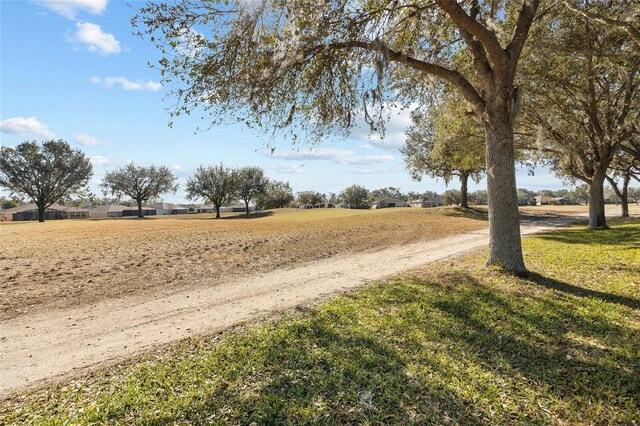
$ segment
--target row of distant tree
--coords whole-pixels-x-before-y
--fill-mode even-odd
[[[286,207],[295,202],[302,205],[336,204],[340,203],[363,208],[369,207],[374,200],[387,197],[406,200],[440,197],[441,202],[446,205],[487,204],[487,191],[481,190],[470,193],[452,189],[440,195],[432,191],[403,193],[400,188],[388,187],[370,191],[363,186],[355,184],[348,187],[338,194],[333,193],[325,194],[315,191],[303,191],[294,196],[290,183],[270,180],[261,168],[252,166],[233,168],[221,165],[200,166],[188,180],[185,189],[188,199],[202,200],[213,205],[219,218],[222,206],[241,200],[245,203],[247,215],[251,201],[265,209]],[[42,221],[44,216],[44,210],[55,202],[72,203],[75,195],[77,201],[93,205],[110,200],[105,198],[101,199],[88,192],[86,185],[93,173],[90,161],[81,151],[72,148],[63,140],[51,140],[41,145],[34,141],[25,142],[14,148],[2,147],[0,153],[0,185],[8,189],[14,198],[2,200],[4,207],[11,207],[25,196],[36,204]],[[178,186],[176,177],[167,166],[143,166],[130,163],[106,173],[100,184],[104,195],[118,201],[124,196],[129,197],[138,208],[140,218],[143,204],[158,199],[164,194],[176,192]],[[589,192],[587,186],[581,185],[572,190],[544,191],[535,192],[518,188],[518,198],[528,204],[535,204],[535,194],[588,201]],[[633,199],[640,198],[636,188],[631,188]]]
[[[78,149],[73,149],[64,140],[50,140],[40,144],[35,141],[27,141],[15,147],[0,147],[0,186],[9,190],[14,197],[26,197],[36,204],[40,221],[44,221],[44,211],[54,203],[79,194],[95,200],[95,196],[89,195],[86,186],[93,173],[92,166],[88,157]],[[220,208],[231,200],[244,200],[248,215],[250,202],[256,200],[271,208],[287,205],[294,199],[289,183],[270,181],[260,167],[231,168],[220,165],[202,166],[188,179],[185,190],[189,199],[201,200],[214,205],[216,212],[216,217],[220,217]],[[138,206],[138,216],[142,218],[142,206],[150,200],[157,199],[164,194],[175,192],[178,187],[177,178],[167,166],[143,166],[130,163],[106,173],[100,184],[104,195],[114,197],[118,200],[124,196],[128,197]]]

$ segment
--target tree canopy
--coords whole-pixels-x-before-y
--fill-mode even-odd
[[[412,115],[412,125],[407,131],[407,138],[405,144],[401,149],[405,162],[406,167],[414,180],[420,181],[424,175],[443,178],[447,186],[455,175],[460,179],[461,187],[459,204],[463,207],[468,207],[468,178],[479,182],[486,165],[486,148],[482,129],[466,109],[463,101],[450,93],[446,99],[427,113],[417,112]]]
[[[165,193],[172,193],[176,191],[178,186],[176,182],[177,178],[173,174],[167,166],[158,166],[152,165],[147,167],[135,165],[133,162],[106,173],[100,185],[105,196],[110,194],[119,198],[123,194],[128,196],[137,203],[138,211],[138,217],[143,218],[142,204],[149,200]]]
[[[230,119],[244,122],[251,126],[304,135],[319,140],[324,135],[352,127],[360,116],[375,130],[384,133],[385,112],[393,103],[426,105],[434,99],[432,82],[436,79],[458,92],[484,127],[487,144],[488,185],[490,218],[490,250],[488,263],[518,273],[526,272],[522,257],[516,195],[513,139],[513,120],[518,111],[519,93],[514,83],[519,60],[541,0],[506,1],[472,0],[461,2],[450,0],[416,0],[401,2],[394,0],[339,1],[319,3],[314,0],[248,2],[243,0],[216,2],[183,1],[167,3],[148,2],[132,22],[157,45],[163,56],[158,65],[165,84],[176,89],[172,93],[178,100],[172,115],[188,114],[199,108],[209,112],[213,124]]]
[[[219,165],[211,166],[199,166],[193,176],[188,179],[186,187],[187,197],[190,199],[197,199],[201,198],[214,205],[216,212],[216,218],[220,218],[220,210],[223,205],[231,201],[236,197],[237,191],[237,172],[221,163]]]
[[[93,173],[90,161],[81,151],[71,148],[68,143],[62,140],[49,140],[39,144],[35,141],[23,142],[14,148],[6,146],[0,147],[0,186],[5,187],[14,194],[23,194],[30,198],[37,205],[39,221],[44,222],[44,210],[64,197],[69,195],[81,189],[87,184]]]
[[[252,199],[265,192],[267,188],[268,180],[262,168],[253,166],[247,166],[236,169],[236,193],[239,199],[243,200],[245,202],[246,214],[249,214],[249,204]]]

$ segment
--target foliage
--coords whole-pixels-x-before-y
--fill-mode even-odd
[[[0,207],[3,209],[9,209],[11,208],[20,206],[22,204],[22,200],[19,198],[14,196],[10,198],[6,197],[0,197]]]
[[[444,192],[441,197],[442,199],[443,204],[446,206],[456,205],[460,205],[461,201],[461,193],[459,190],[451,189]]]
[[[590,186],[590,228],[606,227],[604,212],[603,185],[609,166],[627,142],[637,133],[640,120],[640,55],[637,55],[638,45],[622,35],[622,30],[612,26],[599,27],[590,19],[583,17],[576,19],[576,15],[567,9],[548,16],[546,24],[541,30],[545,33],[544,41],[536,45],[525,64],[527,71],[532,78],[529,88],[530,95],[525,108],[526,118],[522,123],[529,133],[541,155],[559,175],[583,181]]]
[[[173,174],[167,166],[138,166],[133,163],[129,163],[114,170],[106,173],[100,185],[105,196],[109,194],[120,198],[123,194],[128,196],[137,203],[138,211],[138,217],[142,217],[142,205],[149,200],[165,193],[171,193],[176,191],[178,186],[176,182],[177,178]]]
[[[296,200],[299,205],[309,205],[313,206],[325,203],[325,197],[322,193],[315,191],[302,191],[297,194]]]
[[[187,197],[193,200],[202,198],[207,202],[213,204],[216,210],[216,218],[220,218],[220,208],[225,204],[233,201],[237,192],[237,173],[232,169],[221,164],[213,166],[199,166],[193,176],[188,179],[186,188]]]
[[[486,190],[477,190],[469,194],[469,200],[468,200],[470,204],[479,205],[486,205],[488,200],[488,195]]]
[[[392,198],[406,200],[407,196],[401,192],[400,188],[392,187],[385,187],[387,188],[382,188],[370,191],[369,195],[369,199],[373,201],[382,198]]]
[[[370,204],[370,195],[368,190],[364,187],[360,185],[354,184],[344,189],[339,195],[339,200],[351,208],[369,208]]]
[[[314,0],[248,2],[243,0],[219,2],[184,1],[159,4],[149,1],[131,22],[158,47],[162,55],[158,64],[165,86],[175,88],[172,94],[177,100],[173,115],[188,114],[200,108],[210,113],[212,122],[240,121],[264,131],[289,132],[294,140],[299,133],[317,142],[341,129],[347,132],[362,118],[373,131],[384,135],[384,122],[392,105],[408,106],[414,103],[423,107],[438,99],[434,80],[446,84],[467,102],[472,113],[483,125],[487,135],[487,161],[493,172],[488,178],[491,218],[496,224],[490,227],[491,250],[488,263],[513,271],[524,272],[517,216],[513,139],[513,120],[517,113],[520,96],[514,82],[519,60],[541,0],[519,2],[484,0],[459,2],[447,0],[424,1],[368,0],[357,2],[344,1],[319,3]]]
[[[407,131],[407,138],[405,144],[401,149],[405,162],[406,167],[414,180],[420,181],[424,175],[443,178],[447,185],[453,177],[471,176],[477,183],[480,179],[486,163],[484,136],[481,128],[466,109],[464,103],[458,97],[450,96],[437,108],[433,108],[429,114],[419,112],[412,114],[412,125]]]
[[[637,314],[640,304],[638,285],[640,223],[628,222],[597,233],[572,228],[523,240],[532,274],[526,280],[482,268],[483,258],[477,254],[461,259],[449,260],[333,299],[273,321],[241,327],[233,331],[190,339],[137,357],[98,374],[24,395],[3,403],[0,414],[5,424],[219,424],[470,424],[474,425],[535,424],[636,424],[640,421],[637,355],[640,350],[640,331]]]
[[[44,210],[60,199],[81,189],[86,185],[93,173],[90,161],[81,151],[71,148],[68,143],[62,140],[47,140],[40,145],[35,141],[23,142],[14,148],[6,146],[0,147],[0,185],[17,195],[23,194],[30,198],[38,207],[40,222],[44,221]]]
[[[262,168],[253,166],[245,166],[235,171],[236,181],[236,191],[238,198],[244,201],[246,205],[246,213],[249,214],[249,209],[248,205],[250,201],[260,195],[265,193],[269,179],[266,177]]]
[[[256,203],[264,209],[273,209],[286,207],[292,203],[295,198],[289,182],[269,181],[264,192],[256,196]]]

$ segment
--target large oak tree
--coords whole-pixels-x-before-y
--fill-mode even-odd
[[[14,148],[6,146],[0,147],[0,185],[15,194],[24,194],[33,200],[37,207],[39,222],[44,222],[44,213],[47,208],[57,201],[81,189],[85,186],[92,175],[92,166],[89,159],[81,151],[71,148],[68,143],[62,140],[47,140],[40,145],[35,141],[23,142]]]
[[[119,197],[123,194],[129,196],[136,202],[138,210],[138,217],[143,219],[142,205],[150,199],[157,197],[165,193],[171,193],[176,191],[178,186],[176,182],[177,178],[173,174],[167,166],[137,166],[133,162],[106,173],[101,183],[104,195],[110,194]]]
[[[467,112],[464,104],[455,96],[450,96],[436,108],[432,108],[429,114],[416,113],[412,115],[412,125],[407,131],[407,138],[405,144],[401,149],[404,157],[406,167],[414,180],[420,181],[424,175],[443,178],[447,186],[453,177],[457,177],[460,181],[460,206],[468,209],[468,183],[469,177],[478,183],[484,171],[486,162],[484,136],[479,125]]]
[[[603,187],[609,169],[616,156],[636,139],[640,120],[640,55],[636,55],[637,45],[617,27],[596,27],[592,19],[581,15],[578,19],[572,11],[563,10],[546,21],[544,28],[545,36],[528,58],[525,67],[531,76],[525,113],[527,119],[522,124],[536,139],[537,147],[546,159],[559,174],[583,181],[589,185],[589,228],[606,228]]]
[[[190,113],[200,107],[209,112],[214,123],[234,118],[250,125],[277,129],[290,128],[297,134],[320,136],[353,125],[356,117],[362,114],[375,130],[383,131],[381,112],[393,102],[426,104],[431,98],[431,82],[435,79],[446,82],[464,98],[486,132],[490,233],[490,250],[488,263],[516,273],[526,273],[522,255],[515,179],[513,122],[518,109],[519,95],[514,83],[519,60],[541,0],[372,0],[350,1],[285,0],[205,2],[185,0],[175,3],[148,3],[132,21],[157,44],[163,54],[159,67],[166,85],[175,87],[174,94],[179,101],[174,114]],[[457,62],[461,51],[471,60],[471,64]]]

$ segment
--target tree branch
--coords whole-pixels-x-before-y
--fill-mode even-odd
[[[379,53],[385,53],[388,57],[390,61],[401,63],[418,71],[441,78],[450,83],[460,90],[461,95],[470,103],[476,112],[481,113],[484,111],[485,101],[478,93],[470,82],[460,73],[442,66],[420,60],[407,55],[401,52],[390,49],[380,41],[373,42],[355,41],[346,41],[317,45],[305,52],[305,56],[324,49],[330,49],[334,50],[356,48],[360,48]]]

